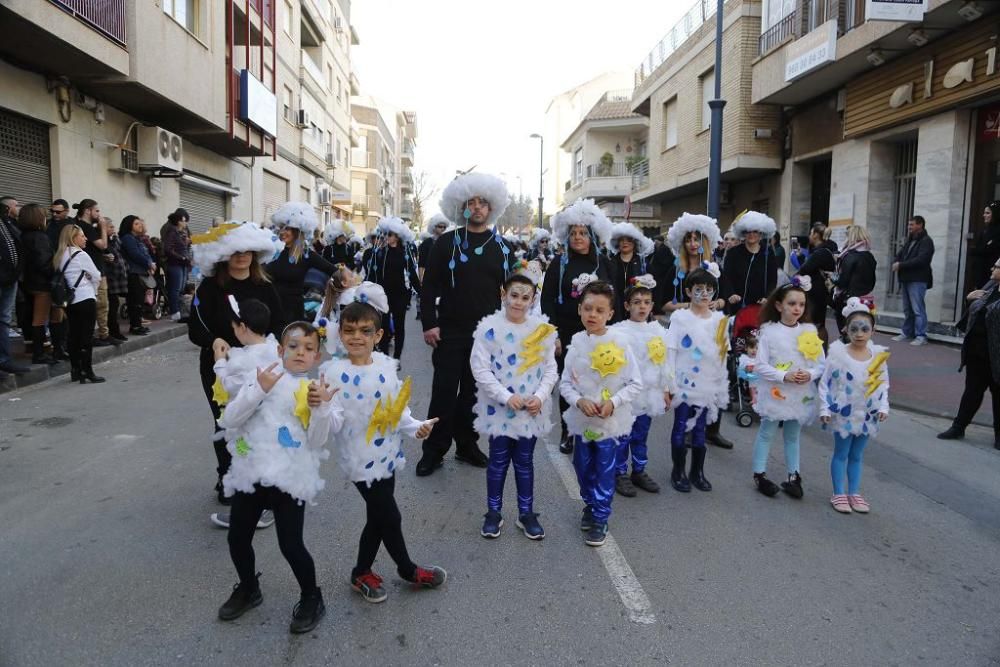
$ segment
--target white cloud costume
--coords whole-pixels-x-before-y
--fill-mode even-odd
[[[803,426],[811,423],[817,415],[818,406],[816,382],[822,376],[824,369],[824,358],[821,340],[814,325],[800,323],[790,327],[777,321],[761,326],[755,371],[759,376],[757,400],[757,410],[761,417],[774,421],[798,420]],[[811,381],[804,384],[784,382],[785,374],[804,369],[810,373]]]
[[[277,487],[299,501],[311,503],[326,484],[319,474],[320,463],[330,455],[324,447],[331,430],[337,430],[341,417],[340,411],[332,401],[310,410],[306,404],[309,379],[286,372],[266,394],[255,379],[247,383],[229,403],[220,424],[234,436],[226,445],[233,457],[231,466],[223,479],[225,495],[230,497],[237,491],[253,493],[255,484]]]
[[[665,413],[664,393],[669,387],[673,374],[667,358],[667,331],[658,322],[637,322],[630,320],[624,320],[612,326],[611,330],[618,331],[626,337],[630,350],[638,361],[642,383],[642,390],[631,404],[632,412],[636,415],[658,416]]]
[[[550,430],[551,425],[546,407],[534,418],[524,409],[515,411],[507,406],[507,401],[515,394],[525,397],[533,395],[546,403],[559,376],[555,356],[556,331],[545,316],[529,315],[521,325],[510,322],[502,310],[481,320],[474,333],[470,367],[477,384],[478,399],[474,409],[474,426],[477,432],[491,436],[504,436],[517,439],[542,436]]]
[[[728,404],[729,394],[725,355],[729,348],[728,331],[724,315],[718,311],[710,311],[710,318],[697,317],[690,309],[681,309],[673,312],[667,335],[668,363],[673,370],[672,395],[672,408],[682,404],[707,409],[706,424],[717,422],[719,411]],[[688,419],[686,430],[691,430],[695,424],[695,419]]]
[[[228,353],[228,359],[216,360],[213,369],[217,378],[228,395],[229,400],[235,398],[241,388],[256,379],[256,370],[266,368],[275,362],[280,362],[277,349],[279,341],[270,333],[263,343],[231,348]]]
[[[818,386],[819,415],[831,417],[831,430],[842,437],[853,436],[876,436],[879,428],[879,412],[889,414],[889,373],[887,363],[887,348],[868,342],[868,349],[871,354],[869,360],[859,361],[849,355],[847,345],[838,340],[831,344],[824,371]]]

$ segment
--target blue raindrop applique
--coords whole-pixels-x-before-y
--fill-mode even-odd
[[[379,378],[380,383],[385,383],[386,381],[385,376],[381,374],[380,373]]]
[[[502,364],[498,361],[494,363],[497,370],[501,370],[502,368]]]
[[[842,408],[840,412],[841,416],[845,417],[849,417],[851,414],[852,410],[852,406],[849,404]]]
[[[350,377],[345,373],[342,373],[341,377],[340,375],[341,382],[346,384],[350,381]]]
[[[373,441],[373,445],[376,447],[379,447],[383,445],[385,440],[384,438],[378,438]]]
[[[852,373],[850,372],[846,372],[846,378],[848,382],[849,382],[853,381],[854,377]]]
[[[840,371],[838,370],[834,370],[831,375],[833,379],[839,378],[840,374]]]
[[[450,270],[454,270],[456,267],[456,263],[454,259],[451,259],[448,264],[448,266]]]
[[[301,446],[301,442],[294,439],[291,434],[287,426],[281,426],[278,430],[278,440],[280,445],[284,448],[298,448]]]
[[[360,385],[361,379],[359,375],[355,375],[353,379],[353,383],[356,388]]]
[[[517,361],[517,357],[516,354],[512,354],[508,356],[507,361],[508,365],[512,366],[516,365]]]
[[[374,395],[374,398],[378,399],[382,396],[380,391],[376,391]]]
[[[693,342],[689,335],[685,334],[681,342],[682,347],[686,349],[692,346]]]
[[[526,392],[526,388],[524,384],[523,384],[519,386],[518,391],[519,394],[525,394]]]
[[[692,370],[695,374],[696,373],[700,372],[700,368],[697,366],[696,366],[692,368]]]
[[[351,395],[347,392],[345,392],[344,391],[343,396],[346,399],[350,399]]]
[[[365,465],[365,469],[371,469],[374,465],[374,460],[371,461]]]
[[[493,416],[496,412],[495,406],[489,405],[487,407],[487,415],[489,416]]]
[[[390,461],[387,467],[388,472],[392,472],[394,468],[394,461]]]
[[[486,331],[485,336],[486,340],[490,341],[494,341],[495,339],[495,332],[493,328],[491,328]]]
[[[512,419],[514,418],[516,413],[513,409],[509,408],[508,407],[506,415],[507,414],[507,419]]]
[[[513,333],[509,332],[505,337],[505,339],[508,343],[512,343],[515,341],[515,337]]]
[[[404,458],[404,454],[402,450],[401,450],[397,452],[396,458]]]
[[[703,352],[697,347],[691,352],[691,356],[694,361],[700,361],[703,357]]]

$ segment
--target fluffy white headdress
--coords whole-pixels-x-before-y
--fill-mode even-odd
[[[353,244],[360,245],[364,244],[364,239],[359,235],[355,233],[350,237],[349,242]]]
[[[446,216],[440,213],[435,213],[428,221],[426,227],[426,231],[428,234],[432,234],[435,227],[439,224],[444,224],[446,227],[450,225],[450,221]]]
[[[681,254],[684,238],[689,232],[700,233],[706,250],[709,254],[715,249],[721,237],[719,228],[715,219],[705,215],[691,214],[686,212],[671,225],[667,235],[667,244],[677,257]]]
[[[561,244],[566,245],[571,227],[579,225],[588,227],[597,239],[598,245],[607,246],[611,238],[612,224],[603,211],[596,205],[592,199],[580,199],[553,216],[551,222],[552,234]]]
[[[377,229],[383,234],[394,233],[405,243],[412,243],[415,239],[415,235],[401,218],[395,217],[382,217],[377,224]]]
[[[235,252],[255,252],[259,263],[263,264],[269,262],[280,253],[285,246],[272,231],[264,229],[252,222],[229,222],[192,237],[192,246],[194,262],[204,276],[214,276],[216,263],[228,260]]]
[[[319,223],[315,210],[309,203],[289,201],[281,205],[272,215],[271,220],[274,225],[298,229],[306,238],[311,238],[318,227]]]
[[[633,240],[636,244],[636,253],[640,256],[645,257],[651,254],[655,248],[654,242],[642,233],[634,224],[625,222],[613,224],[611,235],[610,247],[613,252],[618,253],[618,241],[622,238],[628,238]]]
[[[367,303],[383,314],[388,313],[389,308],[387,296],[382,286],[372,282],[364,281],[354,288],[353,295],[353,301],[363,303]]]
[[[325,227],[323,235],[323,241],[324,245],[332,245],[339,236],[347,236],[346,230],[340,220],[334,219]]]
[[[629,287],[639,286],[647,289],[652,290],[656,287],[657,283],[651,274],[644,274],[631,278],[629,281]]]
[[[845,306],[842,310],[842,316],[846,319],[851,315],[859,312],[867,314],[873,317],[875,316],[875,312],[874,303],[867,303],[858,297],[850,297],[847,301]]]
[[[776,230],[776,224],[774,220],[768,216],[762,213],[754,211],[746,211],[734,222],[730,229],[740,240],[744,239],[748,231],[757,231],[761,233],[765,242],[772,238]]]
[[[542,268],[541,263],[535,260],[530,261],[526,261],[522,259],[513,265],[512,272],[518,274],[528,277],[535,285],[540,287],[544,278],[544,272]]]
[[[444,216],[457,225],[465,225],[466,221],[464,214],[465,206],[469,199],[476,197],[480,197],[490,202],[490,214],[487,220],[487,225],[493,226],[504,212],[510,202],[508,191],[504,182],[499,178],[490,174],[475,172],[457,176],[444,190],[439,205]]]
[[[547,239],[551,238],[551,233],[547,230],[541,227],[533,229],[530,242],[531,247],[537,247],[539,241],[543,239]]]

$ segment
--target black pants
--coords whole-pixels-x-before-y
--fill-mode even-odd
[[[437,417],[439,421],[435,424],[430,436],[423,443],[423,455],[441,458],[446,454],[454,438],[457,451],[464,451],[477,447],[478,435],[473,427],[473,409],[476,398],[476,384],[471,372],[470,361],[473,340],[469,337],[441,339],[431,356],[434,369],[431,400],[428,412],[428,419]]]
[[[120,298],[119,294],[112,294],[108,292],[108,320],[107,324],[109,331],[109,335],[113,337],[121,337],[119,314]]]
[[[85,370],[90,368],[92,355],[94,329],[96,322],[96,299],[91,298],[77,303],[71,304],[66,308],[68,322],[67,351],[72,367],[78,369]]]
[[[965,367],[965,386],[955,423],[959,427],[964,428],[969,425],[982,404],[986,390],[990,390],[993,408],[993,419],[995,433],[1000,434],[1000,385],[994,380],[988,356],[969,354]]]
[[[393,352],[393,357],[399,361],[403,349],[405,338],[405,322],[408,304],[408,299],[403,297],[395,297],[389,299],[390,312],[382,316],[382,322],[383,336],[378,345],[378,350],[388,356],[390,344],[394,341]]]
[[[145,301],[146,288],[139,275],[130,273],[128,276],[128,292],[126,298],[129,319],[131,328],[140,328],[142,325],[142,308]]]
[[[366,522],[360,538],[357,562],[351,576],[358,576],[371,570],[381,544],[383,543],[397,567],[397,573],[406,580],[412,580],[417,566],[410,560],[401,528],[401,516],[394,497],[395,476],[389,478],[375,481],[369,486],[363,482],[356,482],[355,485],[366,503]]]
[[[303,534],[305,506],[278,488],[255,485],[255,492],[250,494],[238,492],[234,495],[231,508],[228,541],[231,558],[236,568],[241,584],[252,586],[256,584],[255,573],[255,555],[252,544],[257,523],[265,509],[270,509],[274,512],[275,525],[280,551],[290,566],[304,596],[316,590],[316,579],[314,561],[303,543]]]
[[[214,419],[214,427],[215,431],[213,441],[214,450],[217,460],[217,472],[220,479],[228,471],[233,457],[226,448],[226,444],[222,434],[222,430],[218,426],[217,422],[222,413],[220,406],[213,399],[213,388],[216,378],[214,371],[214,356],[211,348],[202,348],[200,356],[200,376],[203,389]]]

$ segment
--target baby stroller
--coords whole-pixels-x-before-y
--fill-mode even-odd
[[[746,378],[741,378],[738,372],[739,357],[746,352],[748,338],[759,328],[759,319],[760,305],[752,304],[741,309],[733,319],[731,334],[731,349],[729,359],[730,387],[730,395],[737,408],[735,417],[737,424],[741,427],[749,427],[753,424],[755,413],[752,406],[750,383]]]

